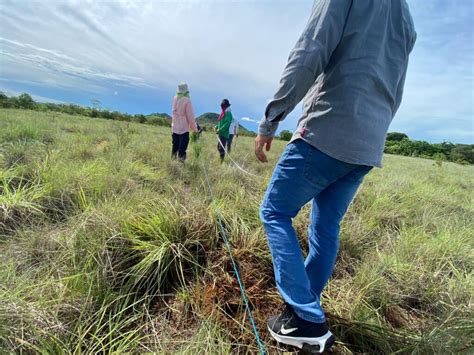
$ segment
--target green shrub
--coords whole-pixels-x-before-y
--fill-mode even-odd
[[[279,139],[286,141],[290,141],[293,135],[291,131],[287,130],[283,130],[280,132]]]
[[[168,119],[164,117],[156,116],[148,116],[147,119],[146,123],[153,125],[160,126],[171,126],[171,121]]]

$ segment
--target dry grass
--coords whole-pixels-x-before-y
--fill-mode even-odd
[[[257,349],[225,246],[222,242],[202,171],[202,160],[207,168],[257,324],[269,353],[284,353],[292,350],[278,348],[265,331],[265,319],[282,304],[274,286],[271,260],[258,214],[259,203],[284,142],[276,141],[270,156],[271,164],[261,165],[253,158],[251,138],[239,138],[233,157],[244,167],[262,179],[256,179],[241,172],[228,163],[219,164],[214,135],[208,133],[191,145],[185,166],[169,159],[169,131],[164,128],[63,115],[13,110],[0,110],[0,260],[0,352],[57,353],[139,353],[143,352],[192,354],[255,353]],[[340,254],[335,273],[322,299],[331,326],[339,339],[333,353],[435,353],[472,352],[473,314],[472,310],[474,249],[473,167],[444,163],[440,166],[429,160],[385,156],[385,169],[373,171],[366,180],[342,225]],[[308,211],[306,207],[294,222],[304,247]]]

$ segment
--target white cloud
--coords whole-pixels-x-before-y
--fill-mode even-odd
[[[91,81],[108,81],[115,83],[127,84],[132,86],[152,88],[154,87],[146,83],[144,79],[135,76],[119,74],[105,71],[82,64],[77,60],[63,53],[39,47],[26,43],[15,41],[0,37],[0,53],[6,61],[8,58],[14,65],[25,64],[32,69],[42,69],[47,72],[66,76],[66,82],[69,76]],[[4,69],[8,73],[8,69]]]
[[[242,117],[241,120],[243,121],[257,123],[260,121],[256,120],[255,120],[248,117]]]
[[[12,56],[21,63],[15,64],[31,69],[19,76],[14,76],[10,65],[1,69],[1,76],[29,81],[32,70],[42,69],[36,76],[39,83],[52,74],[63,76],[62,85],[77,86],[77,77],[90,81],[110,80],[118,84],[129,84],[142,87],[174,88],[175,84],[183,78],[196,90],[211,92],[225,92],[229,97],[242,96],[255,108],[264,106],[264,98],[272,95],[288,53],[304,25],[311,5],[310,1],[299,1],[274,7],[264,3],[220,1],[218,5],[214,2],[147,1],[133,2],[129,1],[97,2],[90,1],[48,2],[20,2],[4,0],[0,21],[2,25],[2,38],[0,44],[4,57]],[[282,13],[281,6],[287,10]],[[234,21],[229,19],[230,12]]]
[[[59,100],[38,95],[30,95],[35,101],[40,102],[45,102],[61,104],[66,103],[66,102]],[[14,96],[18,96],[23,93],[18,91],[7,89],[3,89],[1,85],[0,86],[0,91],[11,97]]]
[[[0,37],[0,42],[3,42],[2,47],[2,48],[6,45],[8,44],[13,45],[19,47],[30,49],[37,52],[42,52],[53,55],[54,56],[63,59],[72,60],[74,59],[66,55],[58,53],[55,51],[37,47],[30,44],[17,42],[18,41],[13,41],[6,38]]]
[[[427,133],[437,138],[446,140],[446,137],[453,137],[450,139],[454,139],[454,141],[463,141],[471,143],[469,144],[474,144],[474,131],[472,125],[470,130],[455,128],[446,128],[440,129],[428,130]]]
[[[0,77],[13,84],[12,88],[37,86],[74,93],[99,94],[114,98],[119,89],[121,102],[146,92],[163,107],[169,107],[169,97],[159,98],[156,92],[173,93],[178,82],[184,79],[190,86],[193,97],[200,97],[202,101],[217,102],[225,95],[250,122],[259,122],[248,117],[258,117],[263,114],[267,98],[272,96],[277,86],[289,52],[303,28],[312,5],[312,0],[264,1],[239,1],[217,0],[210,1],[142,0],[93,1],[89,0],[35,1],[2,0],[0,15],[1,30],[0,45]],[[472,65],[474,54],[471,22],[473,11],[470,2],[453,2],[434,0],[409,0],[418,34],[418,41],[411,59],[403,103],[393,125],[392,130],[402,130],[415,138],[432,139],[457,139],[463,135],[448,128],[466,131],[472,128],[473,107],[472,103],[473,81]],[[284,129],[293,129],[300,110],[296,111],[280,126]],[[205,107],[201,107],[202,112],[211,109],[208,102]],[[205,105],[196,100],[194,106]],[[438,136],[445,131],[448,137]]]

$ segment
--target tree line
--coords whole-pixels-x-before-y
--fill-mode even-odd
[[[430,143],[425,141],[415,140],[411,140],[406,134],[397,132],[392,132],[387,134],[387,137],[385,147],[385,153],[392,154],[433,159],[439,161],[448,161],[463,164],[474,164],[474,144],[455,144],[450,142],[436,143]]]
[[[154,113],[146,115],[142,114],[129,114],[116,111],[112,111],[102,108],[99,100],[91,100],[92,107],[88,107],[74,104],[50,103],[44,103],[35,101],[29,94],[23,93],[17,97],[13,96],[8,96],[4,93],[0,91],[0,108],[9,108],[24,109],[48,112],[56,112],[74,115],[79,115],[94,118],[98,118],[121,121],[132,122],[162,126],[171,127],[171,116],[165,113]],[[257,136],[254,132],[248,130],[244,128],[240,131],[240,135],[249,136]],[[210,130],[210,124],[208,122],[202,126],[202,130]],[[197,120],[201,121],[200,116]]]
[[[63,113],[73,115],[79,115],[94,118],[100,118],[112,120],[132,122],[142,123],[163,126],[170,126],[171,124],[170,116],[166,114],[152,114],[148,115],[138,114],[129,114],[116,111],[112,111],[102,108],[100,102],[97,100],[92,100],[93,107],[88,107],[74,104],[48,103],[36,102],[29,94],[23,93],[17,97],[13,96],[8,96],[0,91],[0,108],[12,108],[33,110],[47,112],[47,111]]]
[[[474,144],[455,144],[450,142],[436,143],[430,143],[425,141],[415,140],[411,140],[405,133],[395,132],[389,132],[386,138],[386,142],[384,152],[390,154],[433,159],[437,161],[448,161],[463,164],[474,164]],[[284,130],[280,132],[279,138],[288,141],[292,138],[292,131]]]
[[[171,126],[170,115],[157,113],[148,115],[138,114],[129,114],[116,111],[112,111],[102,108],[98,100],[92,100],[93,107],[88,107],[72,104],[45,103],[37,102],[27,93],[23,93],[17,97],[8,96],[0,91],[0,108],[12,108],[33,110],[58,112],[73,115],[77,115],[121,121],[133,122],[163,126]],[[450,142],[436,143],[430,143],[425,141],[411,140],[406,134],[397,132],[389,132],[387,136],[385,148],[385,153],[399,155],[432,159],[439,161],[448,161],[463,164],[474,164],[474,144],[455,144]],[[292,132],[283,129],[277,138],[288,141],[292,138]]]

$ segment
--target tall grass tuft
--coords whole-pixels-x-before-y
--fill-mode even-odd
[[[203,269],[205,258],[206,246],[212,243],[208,235],[210,229],[208,224],[199,225],[194,212],[189,210],[183,205],[166,201],[157,200],[149,203],[143,213],[132,218],[124,223],[121,245],[125,245],[128,251],[118,263],[117,269],[121,271],[124,283],[122,287],[128,292],[136,292],[153,297],[161,292],[170,292],[174,286],[185,285],[191,280],[193,275]]]

